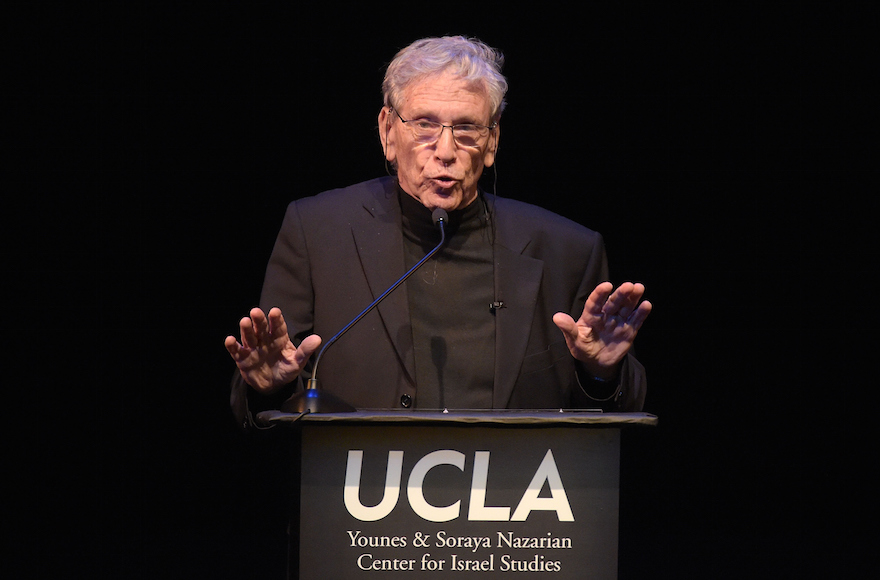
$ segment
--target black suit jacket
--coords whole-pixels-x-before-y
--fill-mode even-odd
[[[494,250],[496,300],[504,303],[497,311],[493,408],[557,409],[605,406],[613,410],[637,411],[643,407],[646,385],[643,368],[630,354],[621,367],[619,386],[604,403],[589,396],[592,380],[576,373],[576,364],[551,316],[563,310],[577,319],[590,292],[609,275],[601,235],[558,215],[527,203],[486,195],[495,225]],[[280,307],[296,343],[313,332],[328,340],[406,272],[396,180],[386,177],[291,202],[267,268],[261,300],[263,310]],[[400,286],[323,355],[318,373],[319,385],[358,408],[400,408],[403,396],[418,400],[407,291]],[[240,420],[246,417],[247,386],[238,377],[233,383],[233,406]],[[274,408],[298,386],[293,385],[273,401],[257,404]],[[455,302],[450,300],[450,316],[455,316]]]

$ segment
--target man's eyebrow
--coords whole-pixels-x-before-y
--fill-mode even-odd
[[[414,112],[409,120],[427,120],[437,122],[441,122],[439,116],[424,112],[422,113]],[[452,125],[465,124],[484,124],[480,121],[476,120],[470,116],[461,116],[456,118],[449,123],[443,123],[447,125],[452,124]]]

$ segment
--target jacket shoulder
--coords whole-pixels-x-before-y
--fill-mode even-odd
[[[383,211],[396,192],[392,178],[383,177],[340,188],[325,191],[312,196],[305,197],[292,201],[288,207],[288,211],[294,207],[300,215],[323,219],[331,218],[336,219],[340,216],[359,210],[364,207],[375,212]]]
[[[502,197],[487,196],[491,208],[494,203],[496,217],[499,228],[507,232],[515,231],[530,239],[551,244],[563,242],[583,243],[590,244],[603,243],[601,234],[571,219],[536,205],[521,201]]]

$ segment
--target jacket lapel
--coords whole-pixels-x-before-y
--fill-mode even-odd
[[[544,266],[544,261],[523,254],[531,241],[511,220],[506,220],[503,208],[503,200],[493,200],[492,205],[502,205],[502,211],[494,213],[498,228],[494,247],[496,299],[505,305],[496,311],[495,379],[493,402],[494,408],[506,408],[511,397],[528,344]],[[406,272],[403,250],[400,209],[397,201],[396,180],[389,179],[381,181],[364,203],[365,217],[352,223],[352,230],[362,268],[374,300]],[[398,287],[377,308],[387,333],[410,380],[414,384],[415,368],[410,317],[407,295],[404,287]]]
[[[365,218],[352,223],[352,231],[361,265],[374,300],[398,280],[406,271],[403,249],[400,211],[394,179],[382,180],[363,205],[366,211]],[[380,317],[411,382],[414,382],[415,367],[408,300],[405,288],[401,286],[396,289],[377,306]]]
[[[496,316],[495,385],[493,396],[493,408],[506,408],[511,397],[527,347],[545,262],[522,254],[531,241],[529,237],[520,233],[521,229],[504,217],[502,200],[495,200],[496,205],[502,205],[502,212],[496,212],[497,236],[494,249],[496,292],[496,300],[503,302],[503,307],[495,310]]]

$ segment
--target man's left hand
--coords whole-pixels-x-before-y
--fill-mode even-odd
[[[589,295],[580,319],[576,321],[567,313],[559,312],[552,319],[562,332],[572,356],[584,364],[587,370],[596,378],[606,380],[613,379],[617,372],[618,365],[630,349],[639,330],[652,309],[652,303],[642,299],[645,292],[644,284],[626,282],[615,290],[610,282],[603,282]]]

